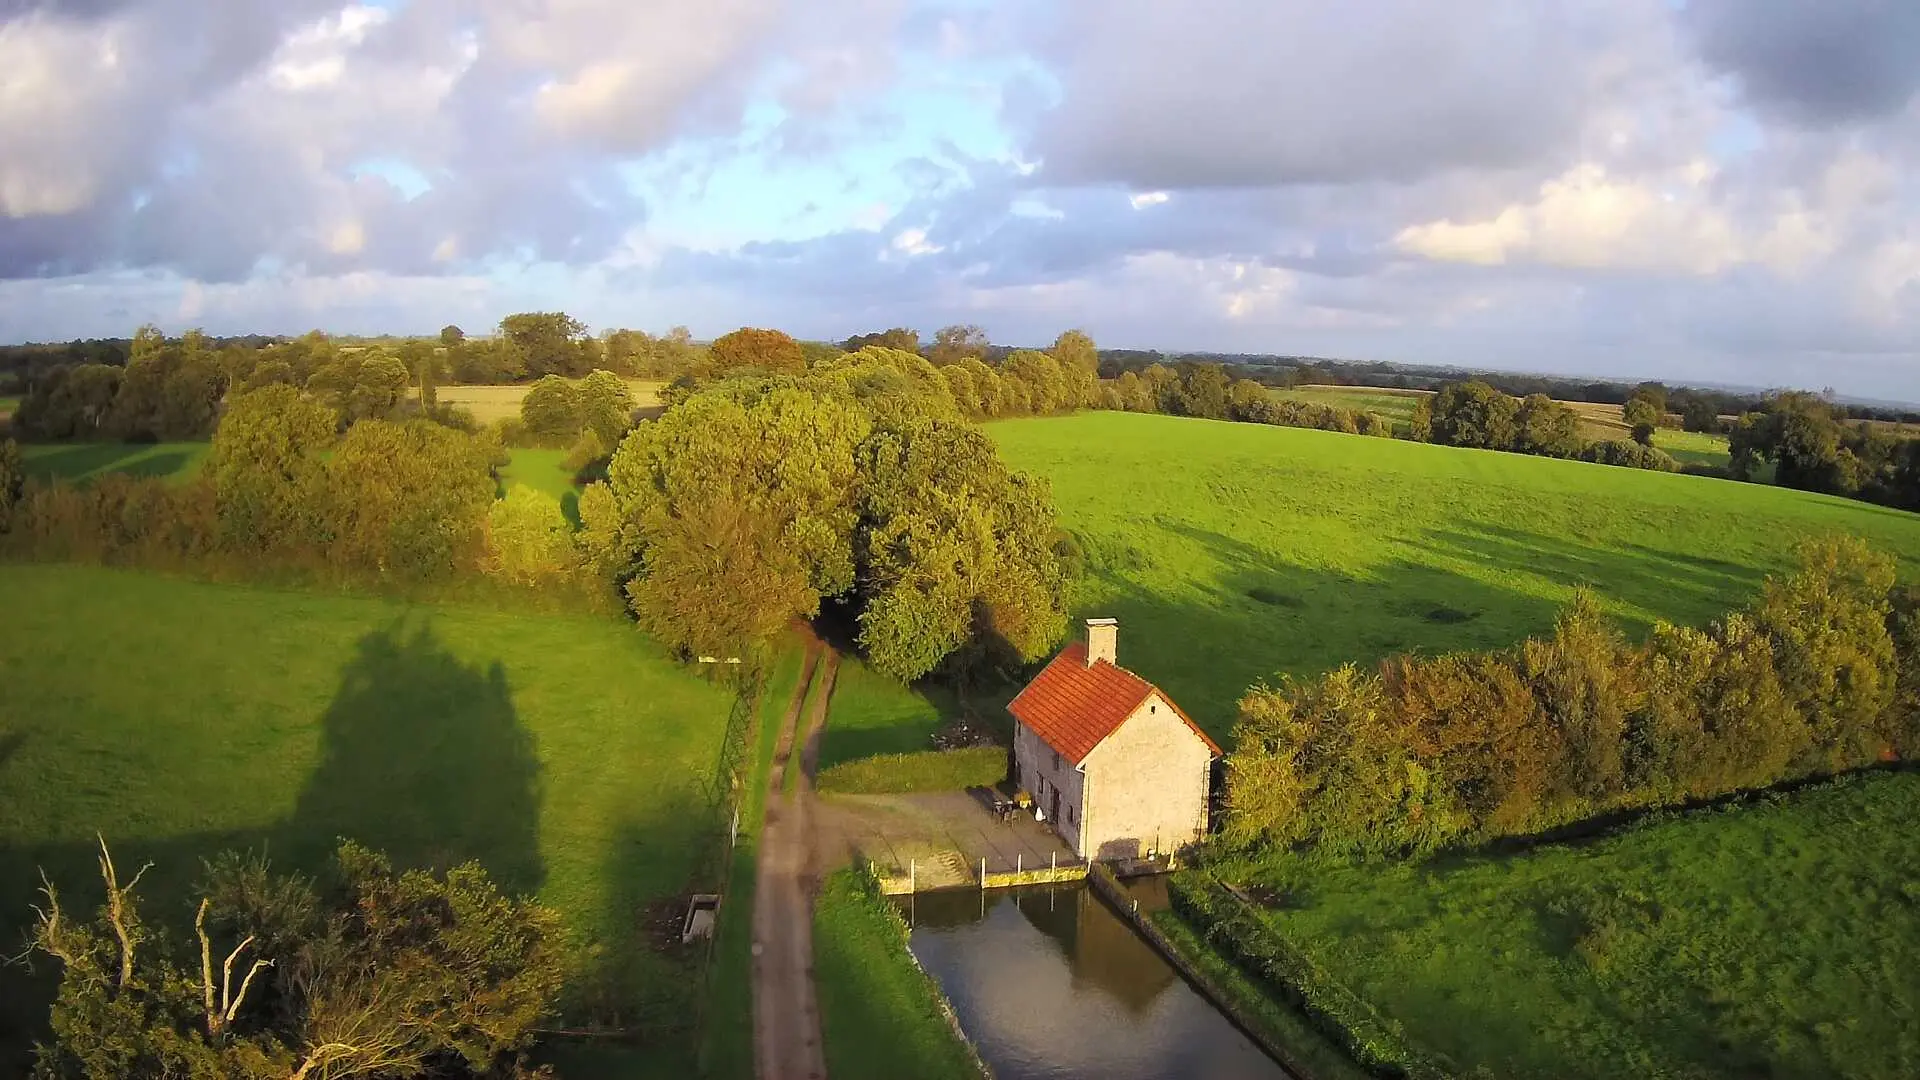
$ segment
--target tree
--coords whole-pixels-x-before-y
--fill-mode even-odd
[[[494,498],[490,456],[475,438],[424,420],[397,422],[375,420],[353,425],[326,464],[329,516],[334,534],[327,553],[338,564],[410,581],[439,579],[476,565],[483,549],[485,516]]]
[[[422,410],[431,413],[437,407],[437,386],[446,373],[447,368],[446,361],[439,348],[430,342],[422,339],[409,339],[400,346],[399,359],[419,389],[419,399]]]
[[[576,561],[571,533],[558,499],[525,485],[516,484],[489,508],[487,527],[488,572],[521,584],[534,585],[553,579],[571,570]]]
[[[526,375],[537,378],[552,374],[576,377],[588,370],[582,351],[582,340],[586,332],[585,324],[560,311],[509,315],[502,320],[499,327],[501,337],[517,356]]]
[[[1179,415],[1215,419],[1226,419],[1230,378],[1222,365],[1212,363],[1184,364],[1180,366],[1180,388],[1176,396],[1174,412]]]
[[[178,1077],[260,1080],[411,1076],[454,1066],[489,1076],[532,1043],[537,1025],[555,1009],[563,968],[560,920],[547,908],[503,896],[478,864],[467,863],[439,876],[415,869],[396,873],[385,858],[349,842],[340,846],[334,878],[322,892],[304,878],[272,875],[264,860],[224,854],[209,862],[193,927],[198,964],[180,964],[166,947],[167,935],[143,921],[135,891],[148,866],[123,883],[103,841],[99,861],[106,899],[94,921],[74,921],[51,883],[44,884],[30,947],[58,962],[60,981],[49,1026],[52,1040],[38,1048],[38,1076],[107,1080],[167,1080]]]
[[[747,400],[720,389],[694,394],[659,419],[640,426],[622,442],[610,463],[607,482],[616,520],[592,520],[596,561],[638,569],[625,588],[640,623],[669,646],[691,654],[736,655],[769,641],[793,619],[817,614],[821,596],[840,596],[853,587],[854,448],[869,430],[864,412],[848,399],[814,395],[796,386],[782,384]]]
[[[1444,384],[1431,399],[1431,441],[1446,445],[1490,449],[1510,449],[1515,445],[1518,402],[1480,380]]]
[[[1634,442],[1644,447],[1653,447],[1656,430],[1653,424],[1645,422],[1641,422],[1633,425],[1631,432],[1631,436]]]
[[[382,350],[344,352],[315,372],[307,381],[307,389],[338,415],[343,426],[369,419],[384,419],[394,416],[403,404],[410,379],[405,363]]]
[[[521,401],[520,416],[530,437],[539,444],[552,447],[565,446],[579,437],[583,424],[581,391],[578,384],[558,375],[547,375],[532,385]]]
[[[22,460],[16,441],[10,439],[0,440],[0,531],[6,531],[13,510],[23,493],[25,473]]]
[[[438,338],[442,346],[450,350],[457,347],[466,341],[466,336],[463,330],[456,325],[448,324],[439,333]]]
[[[709,372],[712,378],[720,379],[746,373],[769,374],[800,374],[805,368],[805,355],[799,343],[782,331],[744,327],[717,338],[709,348]]]
[[[1542,394],[1533,394],[1522,400],[1515,416],[1515,441],[1512,447],[1521,452],[1562,458],[1577,456],[1582,445],[1578,430],[1579,418],[1574,411]]]
[[[920,350],[919,336],[917,330],[906,328],[893,328],[883,331],[851,336],[844,343],[845,352],[856,352],[868,346],[876,346],[918,354]]]
[[[215,434],[205,468],[214,489],[222,539],[239,550],[257,552],[272,548],[323,543],[321,498],[324,492],[324,456],[334,445],[337,421],[331,411],[291,386],[277,385],[235,396]]]
[[[978,326],[968,325],[951,325],[937,330],[933,342],[927,351],[927,358],[938,366],[959,362],[965,359],[985,360],[989,342],[985,331]]]
[[[629,385],[613,373],[603,370],[590,373],[578,386],[576,399],[580,426],[583,430],[593,432],[605,447],[615,447],[632,424],[635,404]]]
[[[1036,415],[1046,415],[1072,407],[1067,381],[1061,367],[1055,359],[1047,354],[1031,350],[1017,350],[1008,355],[1001,368],[1001,375],[1004,380],[1016,384],[1024,390],[1028,409]]]
[[[1693,396],[1686,401],[1682,414],[1684,430],[1693,432],[1716,433],[1722,429],[1717,411],[1712,402],[1704,398]]]
[[[859,448],[860,523],[856,549],[859,554],[859,641],[877,670],[903,681],[918,679],[947,662],[958,674],[1013,667],[1040,658],[1065,631],[1065,579],[1053,550],[1054,518],[1045,484],[1010,472],[998,458],[992,443],[974,427],[950,422],[913,421],[876,430]]]
[[[1668,389],[1662,382],[1650,381],[1637,384],[1629,396],[1629,403],[1635,400],[1645,401],[1653,412],[1656,425],[1669,409],[1670,394]]]
[[[1628,400],[1623,407],[1623,419],[1630,429],[1644,425],[1650,428],[1656,427],[1663,414],[1649,399],[1636,396]]]
[[[1093,339],[1083,331],[1071,328],[1058,336],[1050,351],[1061,367],[1071,401],[1071,407],[1089,407],[1095,404],[1099,388],[1099,355]]]

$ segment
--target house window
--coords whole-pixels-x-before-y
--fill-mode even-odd
[[[1058,752],[1054,751],[1052,754],[1052,769],[1057,772],[1061,766],[1061,760]]]
[[[1074,811],[1072,805],[1068,804],[1065,811],[1066,822],[1069,824],[1074,824]]]

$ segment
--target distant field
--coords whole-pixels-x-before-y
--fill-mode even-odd
[[[1837,498],[1728,481],[1308,430],[1136,414],[1090,413],[1067,417],[999,422],[986,427],[1012,465],[1049,477],[1062,522],[1085,547],[1090,567],[1072,602],[1076,616],[1118,616],[1120,660],[1166,688],[1217,738],[1227,736],[1238,697],[1253,680],[1282,672],[1310,674],[1407,650],[1434,652],[1502,646],[1550,628],[1556,612],[1582,584],[1597,589],[1605,607],[1638,633],[1656,619],[1701,624],[1752,598],[1766,574],[1789,568],[1797,539],[1834,532],[1855,534],[1900,557],[1904,576],[1920,578],[1920,516]]]
[[[682,893],[712,838],[704,811],[732,697],[665,660],[645,638],[615,620],[517,615],[476,609],[187,582],[127,571],[70,566],[0,565],[7,628],[0,636],[0,938],[15,952],[41,866],[84,908],[98,901],[91,846],[97,829],[125,865],[157,864],[141,888],[154,916],[182,928],[184,891],[204,857],[227,847],[265,848],[282,868],[321,868],[338,836],[359,837],[407,864],[480,859],[509,889],[532,890],[561,909],[589,964],[603,969],[649,1044],[609,1075],[690,1076],[696,985],[686,960],[655,952],[657,905]],[[0,965],[0,1074],[13,1075],[6,1052],[45,1017],[46,1002],[17,969]]]
[[[504,418],[518,415],[521,402],[532,383],[506,385],[443,385],[436,387],[436,400],[442,404],[458,406],[468,410],[482,423],[491,423]],[[658,392],[667,384],[658,380],[628,379],[628,383],[638,408],[649,408],[659,405]],[[410,394],[417,398],[418,391],[416,387]]]
[[[1409,421],[1418,401],[1433,392],[1425,390],[1373,387],[1308,385],[1294,388],[1272,390],[1274,396],[1373,412],[1392,421]],[[1624,421],[1621,406],[1601,403],[1561,401],[1581,417],[1580,434],[1587,440],[1614,440],[1631,438],[1631,430]],[[1670,445],[1682,448],[1681,462],[1723,466],[1727,459],[1725,437],[1698,435],[1700,440],[1717,440],[1718,453],[1689,433],[1663,430],[1656,435],[1655,445],[1667,450]]]
[[[1422,864],[1344,866],[1284,856],[1250,877],[1288,900],[1266,916],[1338,978],[1402,1024],[1415,1043],[1450,1055],[1462,1075],[1577,1080],[1630,1076],[1908,1079],[1920,1068],[1920,850],[1910,840],[1920,828],[1920,774],[1869,775],[1754,806],[1662,821],[1595,842],[1508,856],[1454,856]]]
[[[143,444],[90,442],[84,443],[22,444],[20,448],[27,475],[33,477],[82,481],[113,473],[184,480],[196,475],[210,446],[207,442],[148,443]]]

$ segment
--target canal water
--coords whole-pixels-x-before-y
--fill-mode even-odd
[[[939,982],[980,1054],[999,1080],[1158,1080],[1162,1078],[1202,1078],[1206,1080],[1287,1080],[1287,1074],[1191,987],[1123,921],[1082,884],[992,890],[958,890],[898,898],[913,928],[909,944],[925,969]]]

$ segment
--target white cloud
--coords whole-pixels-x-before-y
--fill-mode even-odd
[[[1165,203],[1172,197],[1168,192],[1161,190],[1131,194],[1129,198],[1129,203],[1136,211]]]

